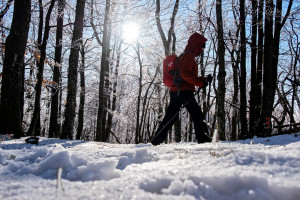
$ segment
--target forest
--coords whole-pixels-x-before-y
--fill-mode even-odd
[[[0,116],[0,134],[11,135],[16,138],[27,136],[39,136],[75,140],[90,140],[104,142],[125,144],[134,143],[148,143],[153,136],[166,110],[169,100],[169,89],[162,83],[162,63],[166,55],[182,53],[190,35],[196,31],[208,39],[205,50],[196,60],[199,65],[199,76],[213,75],[213,82],[201,90],[196,98],[203,111],[211,133],[217,130],[220,140],[233,140],[289,133],[300,130],[300,100],[299,96],[300,72],[299,62],[300,46],[300,0],[102,0],[1,0],[0,5],[0,85],[1,89]],[[187,111],[183,108],[165,142],[194,141],[193,124]]]

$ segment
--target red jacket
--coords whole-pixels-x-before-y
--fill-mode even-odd
[[[195,91],[195,86],[202,87],[204,86],[204,82],[206,81],[206,77],[198,77],[198,66],[196,62],[195,61],[195,57],[199,56],[202,52],[202,48],[201,47],[207,40],[205,37],[197,33],[195,33],[190,36],[188,43],[185,49],[186,53],[179,57],[178,62],[178,68],[180,71],[181,78],[184,80],[180,89],[180,91],[187,90]],[[178,87],[171,87],[169,91],[174,92],[178,91]]]

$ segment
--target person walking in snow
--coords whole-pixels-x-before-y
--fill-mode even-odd
[[[174,86],[170,87],[170,101],[165,116],[162,121],[157,130],[151,142],[154,145],[158,145],[165,141],[167,134],[168,130],[172,127],[176,120],[175,116],[179,111],[183,104],[190,114],[194,124],[195,131],[197,142],[200,143],[211,142],[211,138],[207,136],[208,132],[208,127],[204,120],[204,115],[194,97],[195,87],[196,85],[200,88],[207,86],[208,82],[207,77],[198,77],[198,66],[196,62],[195,63],[195,58],[201,54],[204,50],[207,39],[203,36],[198,33],[193,33],[190,37],[187,44],[183,54],[178,58],[178,70],[180,71],[180,75],[183,80],[182,84],[180,88]]]

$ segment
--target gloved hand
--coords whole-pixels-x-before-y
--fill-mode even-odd
[[[207,82],[210,83],[211,83],[213,78],[211,74],[210,73],[207,77]]]
[[[203,84],[204,82],[203,88],[207,87],[209,83],[211,83],[213,78],[211,74],[210,74],[206,77],[202,77]]]
[[[200,88],[204,88],[208,85],[207,81],[207,77],[203,77],[205,76],[197,78],[199,79],[199,83],[202,83],[198,85]]]
[[[203,86],[200,88],[203,88],[207,87],[209,83],[211,83],[213,78],[211,74],[210,74],[206,77],[200,77],[200,79],[203,83]]]

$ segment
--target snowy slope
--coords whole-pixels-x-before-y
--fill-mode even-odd
[[[86,141],[71,141],[55,139],[41,138],[39,145],[26,144],[23,138],[16,140],[4,139],[0,146],[0,199],[31,199],[87,199],[140,199],[144,200],[151,199],[205,199],[270,200],[274,199],[295,200],[300,199],[300,133],[293,135],[278,136],[269,138],[255,138],[251,140],[200,144],[192,143],[167,144],[156,146],[149,144],[126,144],[121,145]]]

